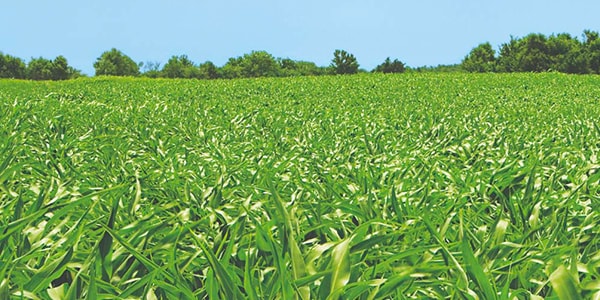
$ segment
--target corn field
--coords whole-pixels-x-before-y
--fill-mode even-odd
[[[83,79],[61,82],[0,81],[0,299],[600,299],[600,77],[553,74],[428,74],[370,75],[226,80],[211,81],[110,78]]]

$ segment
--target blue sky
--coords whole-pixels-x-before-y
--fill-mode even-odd
[[[197,63],[209,60],[220,66],[230,57],[240,56],[253,50],[264,50],[278,57],[312,61],[320,65],[329,65],[334,49],[344,49],[356,56],[362,68],[370,70],[389,56],[400,60],[411,66],[446,64],[458,63],[477,44],[488,41],[496,47],[509,40],[510,36],[521,37],[529,33],[568,33],[580,37],[584,29],[600,31],[600,0],[545,1],[537,0],[442,0],[398,1],[316,0],[292,1],[258,0],[251,1],[131,0],[78,1],[72,0],[0,0],[0,51],[28,60],[33,57],[52,58],[63,54],[71,65],[90,75],[94,74],[93,64],[103,51],[115,47],[139,62],[166,62],[170,56],[184,54]]]

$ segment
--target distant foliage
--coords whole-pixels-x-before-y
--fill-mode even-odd
[[[586,58],[587,66],[592,73],[600,74],[600,40],[598,32],[584,31],[585,39],[583,50],[583,54]]]
[[[344,50],[334,50],[334,57],[331,63],[331,67],[333,70],[334,74],[353,74],[358,73],[359,65],[355,56],[349,53]]]
[[[97,60],[94,64],[95,71],[97,76],[101,75],[122,76],[136,76],[140,75],[139,66],[129,57],[116,49],[114,48],[109,51],[104,52]]]
[[[484,43],[473,49],[469,55],[462,62],[463,69],[470,72],[540,72],[553,71],[577,74],[600,74],[600,42],[597,32],[585,30],[582,41],[566,33],[552,35],[548,37],[542,34],[531,34],[519,39],[513,38],[508,42],[501,45],[497,56],[489,43]]]
[[[169,78],[200,78],[200,71],[189,58],[185,55],[181,55],[179,56],[172,56],[169,60],[164,66],[162,70],[162,76]]]
[[[162,76],[161,69],[160,70],[161,63],[159,62],[155,62],[149,61],[141,64],[140,68],[143,68],[142,76],[150,78],[157,78]]]
[[[496,67],[496,63],[495,52],[492,48],[491,43],[483,43],[477,47],[472,50],[468,56],[466,56],[462,63],[463,67],[466,71],[473,72],[491,72],[495,71]]]
[[[199,66],[199,70],[200,78],[203,79],[215,79],[220,78],[219,70],[216,66],[215,64],[210,61],[207,61]]]
[[[5,78],[24,79],[26,72],[26,65],[21,59],[7,54],[2,54],[0,51],[0,78]]]
[[[27,66],[27,78],[35,80],[50,80],[52,77],[52,61],[41,57],[37,58],[31,60]]]
[[[249,54],[245,54],[241,59],[242,75],[244,77],[273,77],[280,76],[281,72],[280,67],[275,58],[270,54],[265,51],[253,51]]]
[[[28,79],[35,80],[66,80],[75,77],[79,74],[78,71],[69,66],[66,58],[62,56],[57,56],[53,61],[41,57],[33,59],[28,63],[26,73]]]
[[[252,51],[251,53],[235,58],[230,58],[228,62],[222,68],[224,78],[254,77],[274,77],[281,76],[282,72],[277,60],[270,54],[265,51]]]
[[[81,76],[81,72],[68,65],[67,59],[63,56],[58,56],[53,61],[42,57],[36,58],[32,58],[27,64],[19,58],[8,55],[4,55],[0,53],[0,78],[28,79],[33,80],[65,80],[79,77]]]
[[[424,66],[413,68],[408,68],[409,73],[410,72],[417,73],[458,73],[463,72],[465,71],[462,65],[463,64],[448,64],[450,65],[443,64],[439,64],[441,65],[431,66]]]
[[[401,73],[405,72],[406,68],[405,69],[405,64],[398,60],[399,59],[394,59],[394,61],[392,61],[388,56],[384,62],[376,67],[372,72],[391,73]]]

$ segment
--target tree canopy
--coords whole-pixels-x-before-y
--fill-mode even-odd
[[[200,75],[200,71],[189,58],[185,55],[178,56],[172,56],[169,60],[164,66],[162,70],[162,76],[169,78],[198,78]]]
[[[466,71],[473,72],[491,72],[495,71],[496,60],[495,56],[495,52],[492,48],[490,43],[486,42],[486,43],[481,44],[472,50],[464,59],[462,63],[463,67]]]
[[[132,59],[115,48],[114,48],[109,51],[104,52],[97,60],[94,64],[95,71],[97,76],[101,75],[124,76],[136,76],[140,74],[139,67]]]
[[[19,58],[6,54],[7,55],[0,53],[0,78],[5,78],[24,79],[26,72],[26,66],[24,62]]]
[[[331,63],[331,67],[334,71],[335,74],[354,74],[358,72],[359,65],[357,60],[354,55],[349,53],[344,50],[338,50],[340,49],[334,51],[334,57]]]
[[[65,57],[59,56],[52,61],[41,57],[37,58],[31,59],[27,66],[27,78],[34,80],[65,80],[70,78],[78,72],[70,67]]]
[[[547,36],[537,33],[528,35],[522,38],[511,37],[510,41],[501,45],[497,56],[489,43],[482,44],[473,49],[469,55],[462,62],[463,69],[470,72],[539,72],[554,71],[566,73],[583,74],[593,73],[600,74],[600,42],[597,32],[585,30],[582,41],[566,33],[556,34]]]
[[[63,56],[59,56],[52,60],[46,59],[41,57],[37,58],[33,58],[26,64],[22,59],[0,53],[0,78],[28,79],[33,80],[65,80],[81,76],[81,72],[68,65],[67,59]]]
[[[398,60],[399,59],[394,59],[394,61],[392,61],[388,56],[385,61],[374,69],[373,72],[390,73],[401,73],[405,72],[406,68],[405,69],[405,64]]]

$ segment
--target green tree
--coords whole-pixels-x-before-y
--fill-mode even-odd
[[[219,70],[212,62],[208,61],[199,66],[199,68],[200,78],[205,79],[216,79],[220,77]]]
[[[548,38],[547,42],[548,52],[551,62],[551,69],[561,72],[582,74],[589,73],[585,52],[581,43],[577,39],[566,33],[553,35]]]
[[[169,60],[164,66],[162,70],[162,76],[169,78],[200,78],[200,71],[189,58],[185,55],[181,55],[179,56],[172,56]]]
[[[472,49],[470,53],[464,58],[462,62],[462,66],[466,71],[471,72],[494,72],[496,69],[496,61],[495,52],[489,42],[487,42],[477,46],[476,48]]]
[[[140,74],[139,67],[132,59],[115,48],[114,48],[109,51],[104,52],[97,60],[94,64],[95,72],[96,76],[102,75],[123,76],[137,76]]]
[[[257,77],[273,77],[280,76],[281,70],[277,60],[270,54],[264,51],[252,51],[251,53],[245,54],[241,57],[234,58],[230,58],[227,63],[223,66],[222,70],[224,78]]]
[[[250,53],[244,55],[241,62],[242,70],[242,75],[245,77],[274,77],[279,76],[281,72],[280,67],[275,58],[270,54],[265,51],[253,51]]]
[[[71,78],[72,73],[73,69],[69,67],[67,60],[63,55],[57,57],[52,61],[51,72],[51,79],[54,80],[66,80],[70,78]]]
[[[300,76],[316,76],[323,75],[327,74],[328,67],[321,67],[317,66],[314,62],[302,61],[296,61],[296,68]]]
[[[334,50],[334,57],[330,66],[333,70],[334,74],[354,74],[358,72],[359,65],[355,56],[349,53],[344,50]]]
[[[143,69],[142,76],[150,78],[157,78],[162,76],[162,75],[160,67],[161,63],[157,62],[147,61],[148,62],[142,64],[141,66]]]
[[[221,68],[223,78],[230,79],[243,77],[243,68],[242,64],[243,58],[241,57],[237,57],[235,58],[229,58],[226,64]]]
[[[584,30],[585,44],[587,45],[592,43],[599,39],[599,33],[594,31],[588,30]]]
[[[592,72],[596,74],[600,74],[600,39],[597,39],[589,44],[587,48],[588,62],[589,67],[591,71]]]
[[[552,62],[549,53],[547,42],[547,38],[542,34],[530,34],[521,40],[519,49],[520,51],[518,56],[519,60],[519,71],[526,72],[542,72],[547,71],[551,68]]]
[[[600,74],[600,40],[598,32],[586,30],[584,32],[585,37],[585,41],[583,47],[583,54],[586,58],[586,64],[588,67],[590,72],[597,74]]]
[[[86,75],[84,74],[82,74],[81,70],[75,69],[75,68],[71,66],[70,65],[68,69],[69,75],[69,79],[73,79],[82,77],[86,77]]]
[[[27,78],[33,80],[52,80],[52,61],[41,57],[38,58],[32,58],[27,66]]]
[[[281,76],[314,76],[326,74],[326,68],[322,68],[318,67],[315,63],[311,62],[303,61],[295,61],[286,57],[285,59],[278,59],[281,70]]]
[[[376,67],[372,72],[391,73],[401,73],[405,72],[406,68],[404,63],[395,58],[393,62],[388,56],[383,63],[377,66]]]
[[[296,61],[293,60],[288,58],[283,58],[285,59],[278,59],[278,62],[280,67],[281,73],[280,75],[284,77],[293,76],[299,76],[300,74]]]
[[[58,56],[52,61],[42,57],[36,58],[32,58],[27,65],[26,74],[28,79],[35,80],[66,80],[72,78],[81,76],[79,71],[69,66],[67,60],[64,56]]]
[[[518,40],[511,36],[510,41],[501,45],[500,50],[499,56],[497,60],[496,71],[503,72],[517,72],[519,69],[518,52],[519,54],[519,45]]]
[[[0,53],[0,78],[7,78],[22,79],[26,78],[26,66],[24,62],[19,58],[6,54],[7,55]]]

